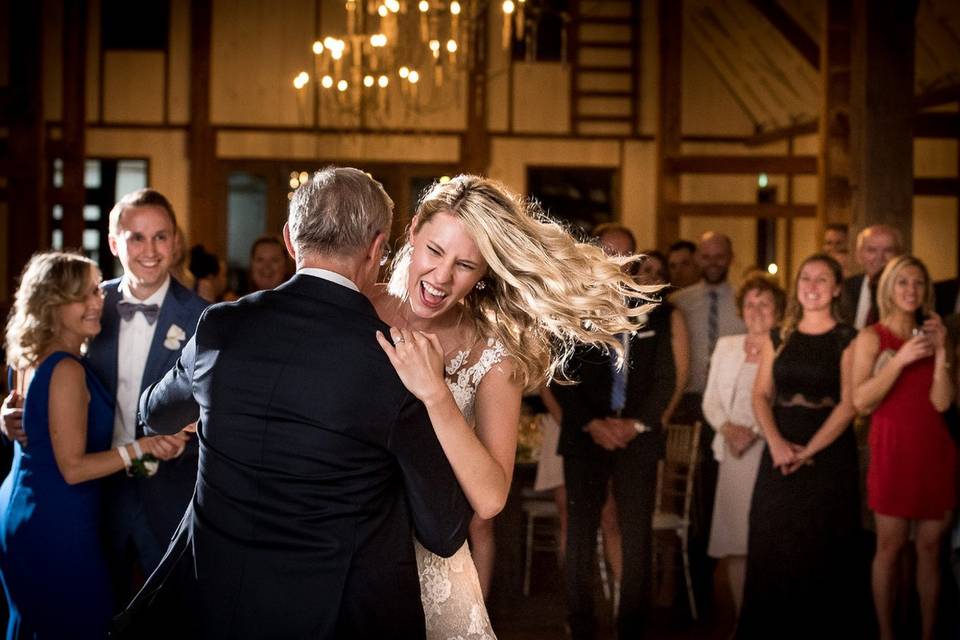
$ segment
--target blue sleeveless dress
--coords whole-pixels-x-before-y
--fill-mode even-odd
[[[11,471],[0,488],[0,571],[10,610],[6,640],[58,638],[106,638],[112,614],[112,592],[99,535],[100,509],[100,481],[90,481],[72,485],[67,484],[58,469],[50,441],[48,415],[51,378],[54,369],[60,361],[74,356],[65,352],[54,352],[41,363],[28,387],[24,403],[23,424],[29,440],[26,449],[16,443]],[[110,449],[113,429],[113,399],[83,360],[77,359],[84,365],[90,400],[88,411],[87,453]]]

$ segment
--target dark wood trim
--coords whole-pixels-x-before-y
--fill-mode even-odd
[[[489,168],[491,152],[491,137],[487,123],[487,34],[487,20],[472,20],[473,31],[470,35],[470,40],[473,44],[467,60],[467,129],[461,135],[459,147],[461,165],[468,171],[479,174],[485,173]],[[512,69],[512,59],[509,63]]]
[[[672,172],[688,174],[694,173],[707,174],[755,174],[762,173],[775,174],[817,174],[817,157],[812,155],[795,156],[775,155],[753,155],[749,156],[727,155],[683,155],[681,156],[668,156],[665,160],[667,169]]]
[[[226,191],[225,178],[218,173],[218,164],[216,158],[216,133],[210,122],[211,43],[213,0],[191,0],[190,103],[191,122],[188,131],[187,148],[189,160],[189,181],[190,225],[189,234],[193,243],[204,243],[208,250],[218,255],[226,255]]]
[[[635,92],[631,90],[579,90],[579,97],[599,97],[622,98],[633,98]]]
[[[740,203],[670,203],[665,205],[670,214],[675,216],[706,217],[746,217],[775,219],[780,218],[816,217],[816,205]]]
[[[168,3],[168,16],[167,20],[168,30],[166,47],[164,51],[163,68],[164,87],[163,85],[163,106],[162,121],[165,125],[170,122],[170,86],[171,74],[170,63],[171,35],[173,31],[173,3]]]
[[[105,120],[105,49],[103,45],[103,24],[102,15],[97,15],[95,19],[99,22],[97,30],[98,38],[98,84],[97,88],[98,94],[97,119],[101,122]],[[98,4],[98,13],[102,13],[103,7],[102,2]]]
[[[915,97],[915,108],[922,109],[939,106],[946,104],[960,102],[960,83],[956,83],[950,85],[929,89]]]
[[[788,12],[782,8],[776,0],[749,0],[750,4],[765,17],[770,24],[781,34],[814,69],[820,70],[820,49],[818,44],[806,31],[802,26],[798,24]]]
[[[613,49],[617,50],[624,49],[632,49],[632,43],[630,42],[609,41],[589,40],[581,40],[578,45],[583,48],[606,49]]]
[[[744,144],[747,146],[758,146],[791,139],[798,136],[818,134],[818,130],[819,124],[816,120],[812,120],[766,131],[761,131],[748,138]]]
[[[8,142],[7,187],[8,223],[5,252],[7,263],[7,291],[10,298],[16,287],[16,278],[31,255],[40,248],[49,245],[48,229],[50,216],[46,195],[50,172],[45,146],[46,138],[43,120],[43,2],[14,2],[8,5],[9,35],[9,65]]]
[[[87,123],[86,129],[115,129],[148,130],[178,130],[185,131],[191,128],[189,124],[152,123],[146,122],[110,122],[95,121]],[[48,127],[56,126],[60,123],[48,121],[47,124]]]
[[[679,214],[670,206],[680,200],[680,175],[670,169],[667,158],[680,155],[682,141],[683,27],[684,8],[682,0],[657,0],[659,61],[658,76],[659,87],[656,148],[657,175],[656,194],[656,246],[663,250],[679,236]]]
[[[954,177],[915,177],[913,180],[913,194],[916,196],[949,196],[960,197],[960,178]]]
[[[591,24],[614,25],[623,25],[624,17],[612,16],[582,16],[577,19],[580,24]]]
[[[915,138],[960,138],[960,112],[953,113],[945,112],[932,112],[917,114],[913,120],[913,134]]]
[[[576,136],[579,132],[579,98],[581,94],[580,83],[580,75],[584,69],[580,64],[579,57],[580,27],[584,22],[580,15],[580,6],[581,0],[573,0],[570,4],[570,19],[568,31],[568,53],[571,67],[570,80],[569,131]]]
[[[609,65],[578,65],[578,71],[583,72],[612,73],[631,74],[633,67],[631,66]]]
[[[63,247],[81,247],[84,228],[83,212],[86,196],[84,181],[85,167],[85,132],[86,96],[85,92],[86,68],[86,0],[75,0],[64,4],[64,23],[62,47],[63,91],[62,107],[63,115],[62,137],[58,144],[57,155],[63,160],[63,183],[57,198],[64,209],[61,227],[63,234]]]

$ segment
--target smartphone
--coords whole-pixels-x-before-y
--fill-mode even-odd
[[[911,334],[914,336],[922,335],[924,332],[923,327],[925,322],[929,317],[921,307],[915,310],[915,326]]]

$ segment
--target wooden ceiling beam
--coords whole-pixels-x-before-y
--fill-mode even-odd
[[[913,133],[915,138],[960,138],[960,113],[937,112],[919,114],[914,117],[913,126]]]
[[[820,70],[820,48],[818,44],[793,18],[776,0],[749,0],[750,4],[766,18],[771,24],[798,52],[814,69]]]
[[[953,177],[927,177],[923,178],[914,178],[913,183],[913,194],[919,196],[960,196],[960,179]]]
[[[792,156],[780,155],[679,155],[666,158],[667,167],[671,172],[690,174],[750,174],[765,173],[777,175],[817,174],[817,157],[813,155],[796,155]]]

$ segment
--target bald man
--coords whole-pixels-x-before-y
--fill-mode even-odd
[[[860,329],[879,320],[876,298],[876,288],[883,269],[889,260],[902,253],[902,236],[896,228],[882,224],[865,227],[858,235],[856,243],[856,260],[863,270],[862,274],[845,279],[843,285],[841,295],[841,320]]]
[[[696,259],[701,272],[700,281],[676,293],[670,300],[681,310],[687,323],[690,340],[690,357],[688,385],[671,421],[680,424],[704,423],[702,402],[711,355],[719,337],[745,333],[745,326],[738,314],[734,290],[728,280],[728,272],[734,256],[731,239],[722,233],[708,231],[699,238],[696,254]],[[694,525],[690,543],[691,569],[697,600],[701,602],[708,601],[712,594],[713,561],[707,556],[707,545],[717,479],[718,467],[710,447],[710,437],[701,435],[694,503]]]

